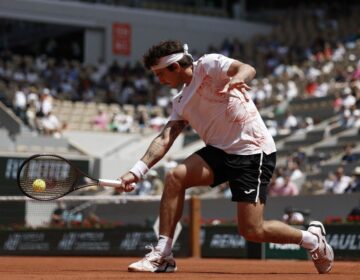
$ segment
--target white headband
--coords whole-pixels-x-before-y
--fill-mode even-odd
[[[192,59],[192,57],[188,52],[188,45],[186,44],[184,44],[183,49],[184,47],[184,52],[182,53],[177,53],[166,56],[160,58],[157,64],[151,67],[151,70],[156,70],[164,68],[180,60],[185,56],[183,55],[189,55]]]

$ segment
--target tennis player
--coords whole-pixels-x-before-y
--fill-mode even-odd
[[[125,191],[132,191],[133,187],[130,184],[141,180],[148,170],[164,156],[185,126],[190,125],[199,135],[205,143],[205,147],[191,155],[167,174],[160,206],[160,235],[157,245],[141,260],[129,265],[128,271],[155,272],[175,272],[177,268],[172,252],[172,240],[175,228],[182,214],[186,189],[195,186],[216,186],[228,180],[232,195],[232,201],[237,202],[237,210],[239,231],[248,241],[298,244],[309,250],[315,265],[319,273],[326,273],[331,270],[334,257],[332,247],[326,242],[324,226],[319,222],[312,222],[307,231],[299,230],[279,221],[264,221],[263,214],[267,193],[267,187],[276,165],[276,149],[275,144],[256,107],[247,92],[250,88],[248,85],[255,75],[255,69],[251,66],[219,54],[207,54],[194,62],[186,47],[177,41],[165,41],[151,47],[144,56],[144,63],[147,68],[152,70],[162,84],[181,89],[173,99],[172,113],[168,122],[160,134],[153,140],[145,154],[129,171],[121,177]]]

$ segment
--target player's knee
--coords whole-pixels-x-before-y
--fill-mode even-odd
[[[239,227],[239,232],[246,240],[254,242],[263,242],[264,236],[264,232],[262,227],[260,226],[248,226],[244,227]]]
[[[165,185],[168,186],[172,186],[170,187],[174,190],[176,189],[180,189],[184,188],[183,184],[183,180],[179,173],[175,170],[177,169],[172,169],[166,174],[165,179]]]

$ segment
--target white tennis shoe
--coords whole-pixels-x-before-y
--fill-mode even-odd
[[[146,246],[146,248],[151,250],[151,252],[145,255],[145,257],[139,261],[133,263],[128,266],[128,271],[133,272],[175,272],[177,269],[175,260],[172,253],[168,256],[162,256],[160,252],[156,250],[153,246]]]
[[[321,274],[330,272],[332,268],[334,259],[334,255],[332,247],[327,243],[325,236],[326,234],[325,229],[322,223],[317,221],[314,221],[309,224],[308,231],[317,236],[319,241],[319,245],[316,249],[309,251],[317,271]]]

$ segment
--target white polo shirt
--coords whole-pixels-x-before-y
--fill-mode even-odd
[[[207,145],[211,145],[225,151],[230,154],[249,155],[264,152],[268,154],[272,153],[276,151],[275,143],[264,123],[256,107],[251,98],[246,98],[242,93],[237,90],[223,93],[221,92],[230,79],[227,75],[228,68],[234,60],[219,54],[209,54],[202,57],[194,63],[193,76],[192,80],[189,85],[185,86],[173,99],[173,109],[169,120],[186,120],[199,135]]]

